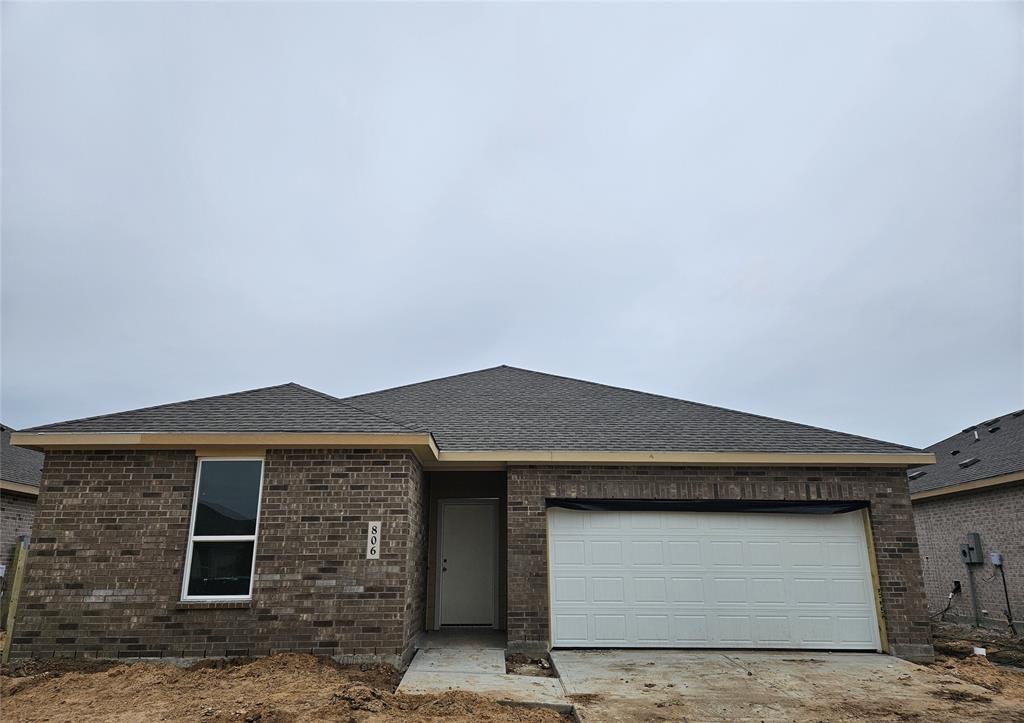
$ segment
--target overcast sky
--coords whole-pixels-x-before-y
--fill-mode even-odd
[[[504,363],[676,396],[915,445],[927,445],[983,419],[1024,406],[1022,4],[408,4],[4,4],[2,11],[2,420],[19,427],[292,381],[341,396]]]

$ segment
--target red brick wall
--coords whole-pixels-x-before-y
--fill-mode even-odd
[[[510,648],[531,649],[546,647],[549,639],[548,581],[545,498],[589,498],[797,500],[869,501],[886,630],[893,654],[926,661],[933,655],[914,525],[904,469],[671,467],[582,466],[513,466],[508,469],[509,548],[508,553],[508,635]]]
[[[0,492],[0,564],[10,566],[15,546],[21,536],[31,534],[36,505],[36,496],[26,495],[5,491]],[[8,575],[13,571],[8,570]]]
[[[913,503],[929,607],[934,612],[941,611],[946,605],[953,580],[961,580],[963,592],[952,601],[947,619],[973,624],[973,612],[966,568],[958,551],[968,532],[980,533],[985,561],[983,565],[972,566],[983,625],[1006,628],[1005,610],[1006,606],[1001,576],[989,561],[989,552],[996,551],[1002,552],[1011,608],[1020,630],[1024,630],[1024,483],[1017,483],[963,494],[930,498]]]
[[[197,460],[191,451],[56,452],[47,455],[27,578],[13,638],[15,656],[83,655],[109,657],[260,655],[278,651],[307,651],[355,660],[399,660],[410,652],[411,638],[422,628],[423,568],[423,471],[412,453],[399,450],[326,450],[267,450],[252,603],[184,604],[179,602]],[[365,560],[367,521],[383,520],[381,559]]]

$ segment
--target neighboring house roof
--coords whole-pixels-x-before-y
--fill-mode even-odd
[[[915,448],[658,395],[505,366],[492,368],[341,399],[292,384],[43,426],[25,431],[34,433],[201,432],[320,432],[430,435],[447,459],[464,461],[477,452],[494,452],[497,460],[504,451],[634,453],[869,455],[913,455],[912,462],[920,463],[923,455]]]
[[[347,398],[343,400],[431,431],[441,450],[504,450],[517,449],[562,450],[859,453],[903,453],[912,448],[785,421],[653,394],[506,366],[501,366]]]
[[[418,431],[374,413],[362,410],[329,395],[292,383],[287,384],[91,417],[34,427],[22,432],[94,432],[99,433],[122,432],[336,432],[370,434],[400,434]]]
[[[37,488],[41,482],[44,454],[35,451],[10,445],[10,435],[13,429],[5,425],[0,424],[0,480],[19,485],[26,485]]]
[[[925,450],[935,454],[937,462],[933,465],[908,469],[908,474],[911,493],[916,494],[1024,472],[1024,410],[1018,410],[967,428],[950,437],[930,446]]]

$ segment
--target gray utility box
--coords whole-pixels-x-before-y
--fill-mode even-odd
[[[980,535],[977,533],[967,533],[967,542],[960,545],[960,551],[963,562],[967,564],[981,564],[983,561],[983,556]]]

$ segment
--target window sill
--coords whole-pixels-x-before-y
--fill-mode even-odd
[[[175,609],[179,610],[228,609],[248,609],[253,607],[253,600],[225,600],[221,601],[213,600],[198,600],[194,601],[178,601],[175,605]]]

